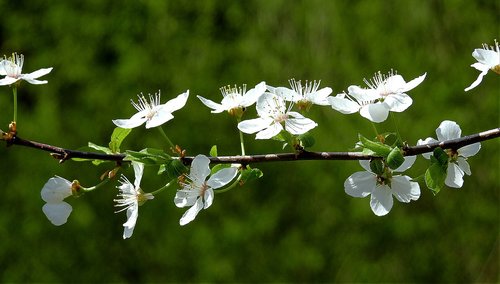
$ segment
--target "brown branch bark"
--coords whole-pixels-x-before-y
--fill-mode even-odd
[[[359,152],[315,152],[304,151],[296,153],[260,154],[256,155],[236,156],[229,156],[209,157],[212,164],[226,164],[230,163],[249,164],[267,162],[298,161],[299,160],[361,160],[378,159],[381,157],[370,155],[365,155]],[[95,160],[93,159],[121,162],[125,158],[126,154],[110,154],[80,151],[68,149],[24,139],[15,135],[6,139],[7,146],[18,145],[49,152],[54,157],[58,159],[61,163],[69,159],[76,158]],[[412,156],[433,151],[435,148],[440,147],[444,149],[458,149],[467,145],[500,137],[500,128],[493,129],[455,139],[422,145],[416,146],[408,146],[402,149],[405,156]],[[187,156],[181,158],[185,164],[190,164],[194,158],[193,156]]]

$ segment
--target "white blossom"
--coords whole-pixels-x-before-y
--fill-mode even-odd
[[[326,106],[330,104],[328,100],[329,96],[332,92],[332,88],[326,87],[319,89],[320,81],[306,81],[304,85],[302,85],[301,80],[297,81],[294,79],[288,80],[291,87],[292,88],[280,87],[273,88],[275,87],[267,86],[270,92],[282,97],[285,101],[289,101],[294,103],[300,110],[308,110],[313,104]]]
[[[51,178],[46,182],[41,191],[41,197],[47,203],[43,205],[42,210],[51,223],[57,226],[62,225],[66,223],[68,218],[72,211],[72,206],[63,200],[73,194],[73,183],[59,176],[56,176]],[[77,187],[79,183],[75,182],[75,187]]]
[[[212,109],[211,113],[220,113],[224,111],[234,112],[238,109],[244,109],[254,104],[257,100],[266,90],[266,86],[265,82],[261,82],[251,89],[246,92],[246,84],[239,88],[236,86],[232,87],[228,86],[220,88],[223,98],[220,104],[212,101],[201,96],[197,96],[203,104]]]
[[[470,86],[465,89],[465,91],[469,91],[477,86],[481,83],[483,76],[487,74],[489,70],[491,70],[500,75],[500,51],[499,44],[495,39],[495,46],[488,47],[488,45],[484,44],[482,49],[475,49],[471,55],[478,61],[470,66],[475,68],[481,72],[478,77]]]
[[[24,80],[32,84],[45,84],[48,82],[45,80],[36,80],[40,77],[50,73],[53,68],[43,68],[28,74],[23,74],[22,69],[24,61],[24,55],[15,53],[9,59],[5,58],[0,61],[0,76],[6,76],[0,80],[0,85],[10,85],[15,83],[20,80]]]

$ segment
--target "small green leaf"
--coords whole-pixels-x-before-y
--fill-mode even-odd
[[[432,191],[434,195],[438,194],[441,189],[445,186],[444,182],[445,182],[447,174],[448,160],[448,156],[444,150],[440,148],[435,148],[431,157],[431,164],[425,173],[425,181],[428,188]]]
[[[247,165],[246,169],[242,171],[241,175],[240,184],[242,185],[252,180],[254,180],[262,177],[263,175],[262,171],[260,169],[256,168],[249,168],[251,167]]]
[[[405,160],[403,154],[399,148],[398,147],[394,147],[391,151],[387,157],[387,163],[390,169],[397,169]]]
[[[372,172],[379,176],[383,174],[384,172],[384,165],[383,161],[379,159],[375,159],[370,161],[370,168]]]
[[[213,145],[210,150],[209,155],[213,157],[217,157],[218,155],[217,149],[217,145]]]
[[[393,149],[389,146],[384,144],[377,141],[373,141],[366,138],[360,134],[358,134],[362,148],[366,148],[374,152],[378,155],[380,156],[387,157],[392,150]]]
[[[113,131],[110,142],[109,143],[109,147],[113,153],[120,153],[120,146],[122,142],[127,136],[131,131],[133,129],[126,129],[118,127],[116,127]]]
[[[302,134],[297,137],[300,141],[300,145],[305,148],[307,148],[311,147],[315,144],[315,140],[313,136],[308,132]]]
[[[138,152],[127,150],[126,152],[126,156],[124,160],[129,161],[134,161],[150,165],[155,165],[164,164],[172,160],[171,156],[170,156],[160,149],[146,148]]]
[[[113,154],[113,152],[109,148],[102,146],[100,146],[91,142],[88,142],[88,147],[89,147],[96,150],[103,152],[107,154]]]
[[[182,175],[183,174],[188,172],[188,167],[187,167],[178,159],[173,159],[160,166],[160,170],[159,170],[158,174],[166,174],[168,179],[173,179],[178,177]]]

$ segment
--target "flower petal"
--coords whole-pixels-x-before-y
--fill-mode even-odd
[[[391,180],[391,185],[392,193],[398,201],[407,203],[413,200],[417,200],[420,196],[420,188],[418,182],[411,182],[411,178],[407,176],[394,176]]]
[[[130,238],[132,235],[137,221],[138,215],[138,207],[139,207],[137,203],[134,204],[129,206],[127,210],[127,220],[123,225],[124,228],[123,239]]]
[[[63,201],[67,197],[72,196],[72,183],[64,178],[57,176],[51,178],[46,182],[41,191],[41,197],[45,202],[52,203],[57,203]]]
[[[255,139],[269,139],[277,135],[283,130],[283,126],[280,123],[274,122],[265,129],[262,130],[257,133]]]
[[[262,130],[269,127],[273,122],[273,118],[254,118],[256,119],[245,120],[239,123],[238,124],[238,129],[243,132],[248,134],[252,134],[254,133]]]
[[[334,91],[329,87],[326,87],[308,95],[309,100],[318,105],[328,105],[331,103],[327,100],[329,99],[329,95]]]
[[[209,188],[205,191],[204,196],[204,205],[203,209],[205,209],[209,208],[212,204],[214,199],[214,193],[213,189]]]
[[[384,101],[388,106],[390,111],[397,112],[402,112],[412,105],[413,101],[411,97],[405,94],[394,94],[392,95],[388,95]]]
[[[426,76],[426,73],[424,73],[424,74],[416,78],[405,84],[403,88],[399,91],[403,93],[408,91],[414,88],[420,84],[422,83]]]
[[[405,158],[404,156],[404,161],[398,168],[394,169],[394,172],[403,172],[409,169],[414,163],[416,159],[416,156],[406,156]]]
[[[224,186],[228,184],[237,174],[238,169],[234,167],[229,167],[231,168],[224,168],[218,171],[214,174],[210,176],[209,180],[207,181],[207,185],[211,188],[216,189]]]
[[[8,76],[2,79],[0,79],[0,86],[9,85],[10,85],[20,80],[20,78],[17,78],[9,77]]]
[[[65,202],[61,202],[57,203],[46,203],[42,208],[42,210],[51,223],[57,226],[58,226],[62,225],[66,223],[68,218],[72,211],[72,206],[69,204]]]
[[[361,107],[360,112],[361,116],[362,116],[368,119],[373,122],[379,123],[384,121],[387,119],[389,112],[388,106],[384,103],[377,102],[377,103],[365,105],[366,106]]]
[[[194,220],[198,213],[203,209],[204,205],[200,197],[192,207],[191,207],[184,213],[179,222],[181,226],[183,226]]]
[[[445,184],[449,187],[456,188],[461,188],[463,184],[463,180],[464,172],[457,164],[452,162],[448,164],[447,172],[447,176],[445,180]]]
[[[200,186],[205,183],[206,178],[210,175],[210,170],[209,166],[210,160],[204,155],[198,154],[192,162],[190,171],[189,176],[193,182],[196,186]]]
[[[358,112],[361,107],[359,104],[353,101],[343,97],[335,96],[337,97],[332,97],[328,98],[328,100],[332,108],[344,114],[349,114],[353,113]]]
[[[370,206],[374,214],[378,216],[383,216],[389,213],[392,208],[393,204],[392,191],[386,184],[382,186],[376,186],[371,194]]]
[[[135,190],[138,190],[140,186],[140,184],[142,177],[144,169],[144,164],[142,163],[136,162],[132,162],[133,170],[134,168],[135,179],[134,184]]]
[[[258,99],[261,95],[263,95],[266,90],[266,85],[264,81],[262,81],[257,85],[244,94],[240,103],[240,106],[245,107],[247,107],[253,105]]]
[[[190,190],[184,189],[177,191],[174,200],[175,205],[180,208],[181,208],[194,205],[196,201],[199,197],[199,193],[198,190],[188,189]]]
[[[174,117],[171,113],[171,112],[166,105],[161,105],[163,106],[159,106],[153,116],[149,119],[147,119],[146,124],[146,128],[148,129],[156,127],[161,125],[174,118]]]
[[[465,158],[462,157],[458,157],[457,162],[457,163],[459,167],[465,174],[470,175],[471,175],[470,165],[468,163]]]
[[[180,109],[185,106],[186,103],[189,96],[189,90],[187,90],[187,91],[179,95],[175,98],[170,100],[163,105],[166,110],[170,113]]]
[[[417,142],[417,145],[424,145],[432,143],[439,142],[436,139],[429,137],[424,140],[419,139]],[[430,159],[432,152],[427,152],[429,153],[423,153],[422,156],[427,159]]]
[[[146,117],[134,117],[136,118],[126,119],[120,119],[112,120],[113,123],[117,126],[121,128],[129,129],[137,127],[141,125],[148,120],[147,119]]]
[[[43,68],[33,72],[26,74],[22,74],[23,79],[24,79],[28,81],[28,79],[36,79],[47,74],[51,72],[53,68],[52,67],[50,68]]]
[[[274,91],[276,95],[277,95],[281,98],[286,101],[296,102],[303,98],[302,97],[302,96],[293,90],[290,89],[285,87],[276,87]]]
[[[473,156],[477,154],[481,148],[481,144],[479,143],[480,142],[469,145],[468,145],[458,149],[458,151],[457,151],[459,155],[465,157],[469,157]]]
[[[369,172],[363,171],[355,172],[355,173],[348,177],[344,183],[344,189],[347,194],[353,197],[365,197],[372,193],[372,192],[376,186],[376,176]]]
[[[270,117],[274,117],[278,113],[284,114],[286,110],[285,102],[283,98],[274,94],[269,93],[265,93],[261,95],[257,101],[256,107],[258,115],[262,118]],[[275,88],[278,89],[280,88]]]
[[[318,124],[312,120],[308,118],[303,117],[299,118],[290,118],[285,121],[285,129],[290,133],[294,135],[298,135],[303,134],[316,127]]]
[[[487,70],[484,70],[480,73],[475,81],[468,87],[463,90],[466,91],[466,92],[474,88],[479,85],[482,81],[483,77],[488,73],[489,69],[485,69]],[[470,65],[478,69],[485,67],[489,67],[488,66],[478,63],[474,63],[476,64]]]
[[[220,113],[226,110],[223,105],[216,103],[211,100],[205,98],[198,95],[199,96],[197,96],[204,105],[212,109],[211,113]]]
[[[441,122],[440,126],[436,129],[436,134],[439,141],[441,141],[453,139],[460,138],[461,134],[461,130],[459,126],[456,122],[447,120]]]

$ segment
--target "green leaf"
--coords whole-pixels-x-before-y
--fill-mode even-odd
[[[394,147],[391,151],[387,157],[387,163],[390,169],[397,169],[405,160],[403,154],[399,148],[398,147]]]
[[[379,142],[380,141],[373,141],[366,138],[360,134],[357,136],[359,137],[361,146],[374,152],[378,155],[380,156],[387,157],[392,150],[393,149],[389,146]]]
[[[251,168],[251,167],[247,165],[246,169],[242,171],[241,175],[240,184],[242,185],[252,180],[254,180],[262,177],[263,175],[262,171],[260,169],[256,168]]]
[[[370,168],[372,172],[380,176],[381,175],[384,173],[384,165],[383,161],[379,159],[375,159],[370,161]]]
[[[166,162],[165,164],[161,165],[158,174],[166,174],[168,179],[170,180],[178,177],[188,172],[188,167],[183,164],[179,159],[173,159],[171,160]]]
[[[217,145],[213,145],[210,150],[209,155],[213,157],[217,157],[218,155],[217,149]]]
[[[124,160],[129,161],[134,161],[142,163],[149,165],[155,165],[164,164],[172,160],[171,156],[165,153],[163,150],[159,149],[150,148],[146,148],[138,152],[127,150],[126,152],[126,156]]]
[[[113,152],[109,148],[102,146],[100,146],[91,142],[88,142],[88,147],[89,147],[96,150],[103,152],[107,154],[113,154]]]
[[[120,146],[122,142],[127,136],[131,131],[133,129],[126,129],[118,127],[116,127],[113,131],[110,142],[109,143],[109,147],[113,153],[120,153]]]
[[[444,150],[440,148],[435,148],[431,157],[431,164],[425,173],[425,182],[428,188],[432,191],[434,195],[438,194],[441,189],[445,186],[444,182],[445,182],[447,174],[448,160],[448,155]]]
[[[301,146],[305,148],[307,148],[311,147],[315,144],[315,140],[313,136],[308,132],[307,132],[303,134],[302,134],[297,137],[300,142]]]

